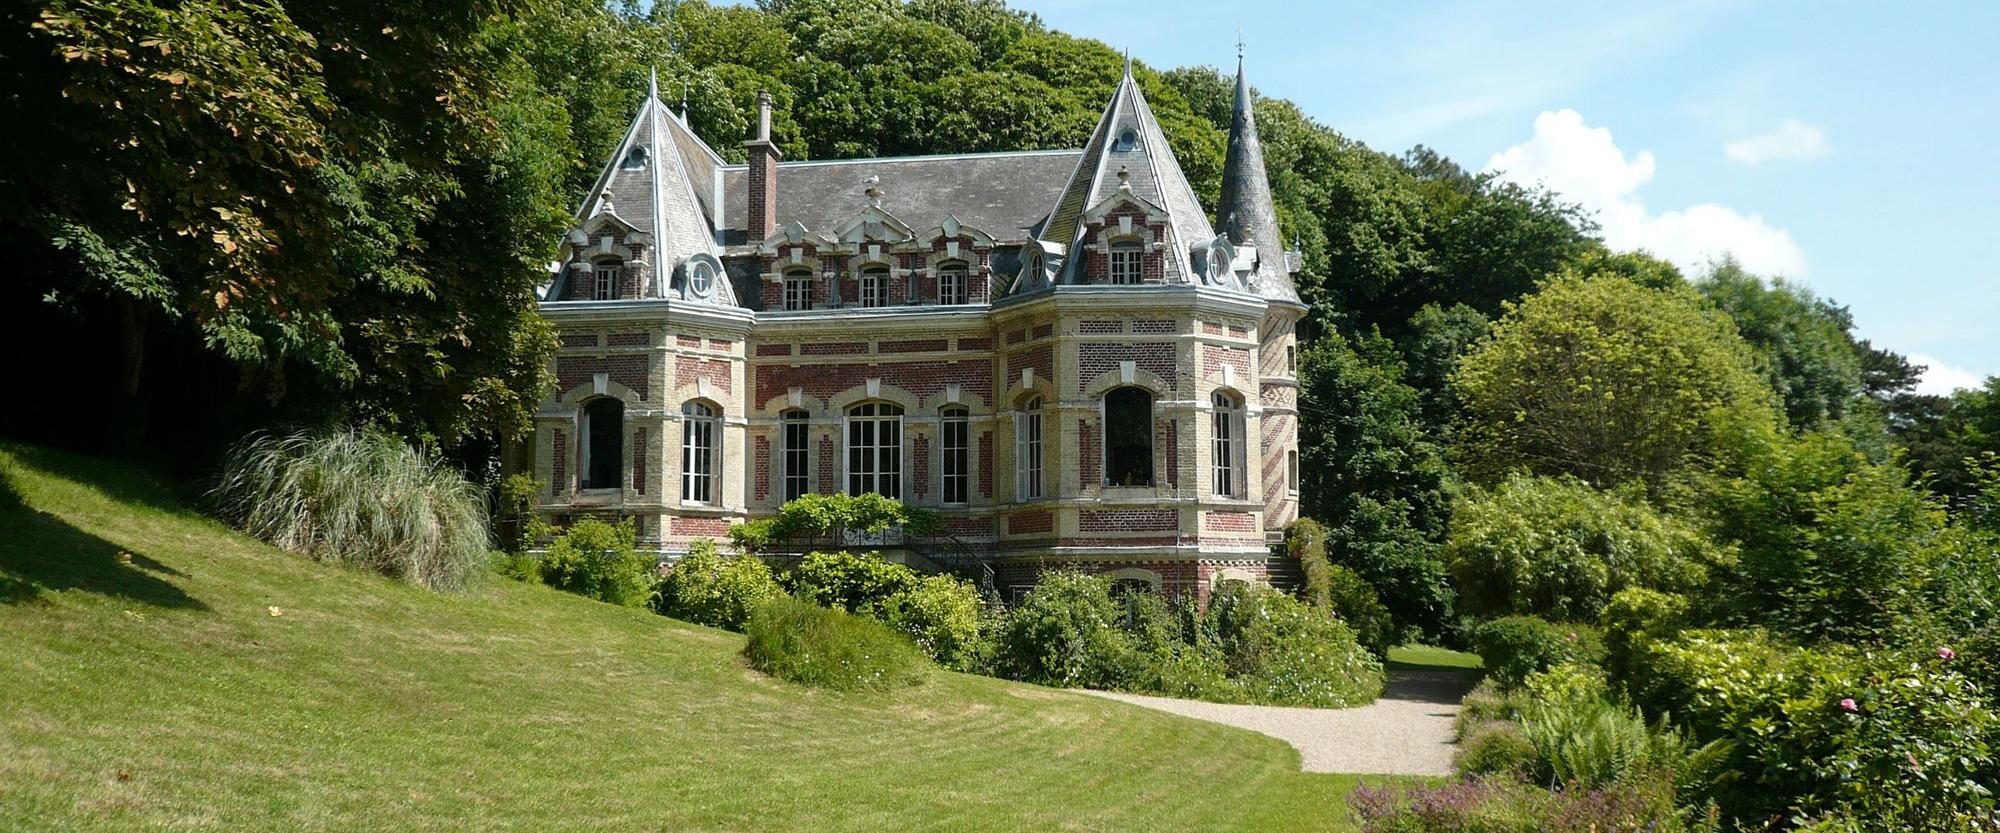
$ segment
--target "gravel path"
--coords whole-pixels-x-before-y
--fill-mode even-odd
[[[1460,701],[1473,685],[1466,675],[1449,672],[1392,670],[1385,694],[1372,704],[1348,709],[1326,709],[1222,704],[1111,692],[1088,693],[1181,715],[1251,730],[1285,740],[1300,751],[1304,772],[1375,774],[1450,775],[1454,724]]]

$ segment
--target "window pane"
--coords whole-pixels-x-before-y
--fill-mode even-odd
[[[1151,486],[1153,481],[1152,396],[1143,389],[1128,387],[1113,390],[1105,399],[1105,484],[1112,486]]]

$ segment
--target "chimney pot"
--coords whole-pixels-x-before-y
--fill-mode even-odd
[[[761,242],[771,237],[776,231],[775,214],[777,164],[782,154],[771,140],[771,95],[760,90],[757,101],[758,111],[754,136],[746,143],[748,161],[746,207],[746,236],[750,242]]]

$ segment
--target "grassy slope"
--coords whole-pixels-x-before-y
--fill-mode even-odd
[[[830,695],[775,682],[747,669],[738,657],[741,637],[537,588],[492,581],[461,597],[442,596],[282,554],[193,514],[170,489],[106,461],[0,444],[0,829],[437,830],[1345,830],[1343,800],[1353,778],[1299,774],[1295,752],[1274,739],[1084,696],[948,673],[918,689],[887,697]]]

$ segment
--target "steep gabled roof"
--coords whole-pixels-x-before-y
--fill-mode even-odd
[[[817,161],[788,161],[778,163],[778,197],[775,209],[778,226],[797,221],[812,231],[830,231],[850,217],[863,202],[867,178],[876,177],[887,194],[883,206],[913,224],[928,227],[950,214],[1008,244],[1029,239],[1042,222],[1065,177],[1074,167],[1079,152],[1072,149]],[[719,168],[723,183],[720,223],[724,241],[731,244],[762,242],[746,239],[744,231],[747,169],[739,164]]]
[[[1114,196],[1120,188],[1119,171],[1128,171],[1131,194],[1165,210],[1169,216],[1166,267],[1169,282],[1186,282],[1193,278],[1188,259],[1188,246],[1216,235],[1128,66],[1094,129],[1041,234],[1042,240],[1068,249],[1077,242],[1086,212]],[[1072,280],[1083,259],[1071,256],[1066,259],[1064,281]]]
[[[1290,259],[1283,245],[1254,116],[1253,100],[1240,53],[1234,104],[1217,216],[1230,240],[1240,247],[1255,247],[1256,265],[1250,277],[1250,289],[1269,299],[1297,303],[1299,299],[1291,275]]]

